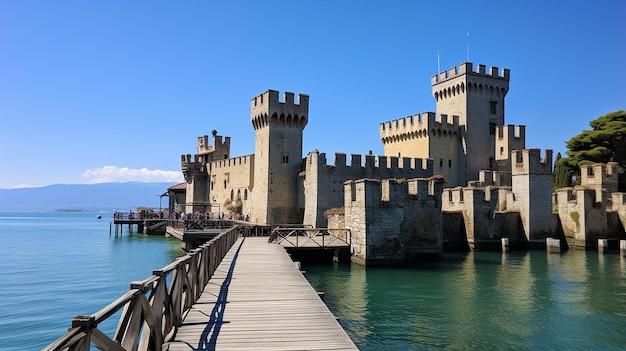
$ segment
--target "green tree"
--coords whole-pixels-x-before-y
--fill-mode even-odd
[[[611,162],[617,162],[619,165],[619,191],[626,191],[626,176],[624,172],[626,168],[626,111],[620,110],[606,114],[590,122],[591,130],[584,130],[578,135],[571,138],[566,144],[568,157],[557,161],[561,162],[563,167],[576,174],[580,173],[579,166],[582,165],[600,162],[604,163]],[[555,178],[557,169],[558,163],[555,167]],[[555,188],[557,183],[555,179]]]
[[[240,196],[238,196],[234,202],[229,199],[225,200],[224,206],[226,209],[232,213],[238,214],[242,214],[242,209],[243,205],[242,200]]]
[[[560,151],[556,156],[554,170],[553,191],[560,188],[572,186],[572,178],[575,173],[575,168],[568,164],[568,158],[562,158]]]

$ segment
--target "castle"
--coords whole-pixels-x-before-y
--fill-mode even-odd
[[[420,254],[441,253],[443,247],[489,247],[505,238],[520,246],[545,245],[546,238],[563,235],[563,229],[572,227],[570,222],[563,224],[552,214],[552,150],[525,149],[525,126],[505,125],[505,97],[509,89],[510,70],[477,65],[467,62],[431,77],[432,93],[436,101],[436,112],[426,112],[382,123],[379,127],[380,138],[384,146],[384,156],[335,153],[333,162],[329,163],[325,154],[315,149],[302,158],[303,131],[308,122],[309,95],[285,92],[281,102],[278,91],[269,90],[251,99],[251,123],[255,133],[255,154],[236,157],[230,156],[230,138],[221,136],[214,129],[211,141],[207,135],[198,138],[197,153],[181,155],[181,167],[187,184],[185,204],[178,204],[178,211],[223,213],[225,204],[238,204],[236,211],[255,224],[292,224],[351,229],[353,261],[365,264],[384,264],[409,260]],[[572,192],[558,196],[560,212],[563,195],[572,199]],[[595,191],[601,193],[605,183],[599,182]]]

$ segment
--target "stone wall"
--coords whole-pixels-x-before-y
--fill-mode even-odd
[[[227,201],[236,201],[239,197],[242,202],[242,215],[250,215],[253,211],[253,207],[251,200],[254,187],[254,173],[255,155],[247,155],[223,160],[215,161],[208,164],[209,180],[209,190],[208,199],[211,205],[211,212],[215,213],[219,212],[229,214],[229,211],[224,208]]]
[[[308,154],[304,161],[305,165],[304,193],[305,199],[304,219],[302,223],[316,227],[323,227],[327,225],[323,213],[331,208],[344,206],[344,184],[345,180],[364,179],[409,178],[428,177],[432,176],[432,161],[428,160],[368,155],[351,155],[349,164],[346,164],[346,153],[335,153],[334,163],[327,164],[326,154],[315,150]]]
[[[355,263],[367,265],[389,265],[400,264],[423,255],[441,254],[443,249],[441,203],[442,180],[414,179],[408,181],[389,179],[384,180],[370,179],[345,181],[345,227],[351,231],[352,239],[352,259]]]
[[[573,188],[561,188],[556,191],[555,201],[558,211],[559,219],[565,236],[571,246],[590,248],[597,248],[597,239],[622,239],[626,237],[624,230],[626,226],[626,193],[617,193],[617,163],[611,163],[605,164],[600,163],[581,166],[581,185]]]
[[[553,182],[552,165],[552,150],[546,150],[542,159],[540,149],[526,149],[522,150],[514,150],[511,155],[512,185],[512,193],[507,199],[507,206],[509,210],[519,212],[528,241],[544,241],[553,234],[552,217],[552,186]]]

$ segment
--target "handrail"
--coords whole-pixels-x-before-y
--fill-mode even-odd
[[[290,227],[292,228],[275,227],[272,232],[268,241],[290,246],[295,247],[318,247],[323,248],[340,246],[351,246],[351,232],[349,229],[333,228]]]
[[[66,334],[43,349],[43,351],[85,351],[90,349],[91,342],[102,351],[133,350],[143,351],[150,350],[160,350],[162,345],[173,338],[182,322],[183,316],[199,298],[204,288],[222,260],[239,236],[238,228],[232,228],[161,269],[153,271],[153,275],[142,281],[131,282],[131,289],[112,303],[90,316],[77,315],[72,321],[71,327]],[[111,338],[97,328],[100,323],[113,315],[123,308],[114,336]]]

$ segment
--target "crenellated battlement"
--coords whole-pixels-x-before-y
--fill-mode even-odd
[[[431,77],[431,85],[435,85],[460,76],[466,75],[481,76],[500,79],[508,81],[510,80],[510,70],[505,68],[499,71],[498,67],[491,66],[487,71],[485,65],[481,64],[478,65],[476,70],[473,69],[473,63],[469,62],[465,62],[457,66],[453,67],[446,71],[443,71]]]
[[[198,154],[205,154],[220,150],[222,150],[226,148],[230,149],[230,137],[225,137],[218,135],[214,129],[212,137],[212,146],[210,142],[208,135],[205,135],[198,137],[198,147],[197,145]]]
[[[279,92],[275,90],[267,90],[267,91],[255,97],[251,101],[251,121],[255,130],[266,126],[270,124],[280,124],[292,127],[304,128],[308,122],[309,95],[299,93],[297,101],[293,100],[295,96],[293,92],[284,92],[283,97],[283,101],[279,101]]]
[[[211,171],[216,171],[220,169],[225,169],[240,166],[250,167],[254,165],[254,155],[248,155],[226,159],[213,161],[209,165]]]
[[[401,204],[409,199],[425,200],[431,198],[436,199],[443,190],[443,180],[439,179],[421,178],[414,178],[409,180],[385,179],[381,181],[382,193],[381,200],[385,202],[394,202]]]
[[[424,113],[384,122],[379,125],[380,131],[380,139],[385,143],[423,137],[448,137],[459,131],[459,116],[449,116],[444,114],[438,115],[432,112],[424,112]]]
[[[607,163],[598,163],[587,165],[580,165],[581,177],[581,187],[598,188],[598,190],[605,189],[609,194],[612,193],[617,192],[618,186],[618,163],[614,162]]]
[[[348,180],[344,183],[346,190],[345,194],[349,194],[351,201],[366,203],[366,199],[377,199],[385,203],[393,203],[393,207],[403,207],[411,200],[426,200],[431,199],[436,202],[443,190],[443,179],[415,178],[407,180],[403,179],[374,179],[364,178],[366,179]],[[376,203],[370,203],[370,206],[380,208]],[[361,188],[361,191],[356,190]]]
[[[514,150],[511,152],[512,176],[524,174],[537,174],[552,175],[552,149],[545,149],[545,155],[542,159],[540,149],[534,148],[532,149]]]
[[[327,163],[326,153],[320,153],[317,149],[307,155],[307,164],[316,163],[319,170],[320,168],[345,170],[350,168],[362,170],[378,170],[389,171],[398,170],[424,172],[432,172],[432,160],[428,159],[403,157],[402,158],[391,156],[364,154],[351,154],[349,164],[345,153],[337,152],[334,155],[334,163]]]
[[[499,140],[525,140],[525,125],[505,125],[496,127],[496,133]]]
[[[508,160],[512,150],[521,150],[525,148],[525,125],[505,125],[503,126],[497,126],[496,129],[495,152],[496,160]]]

